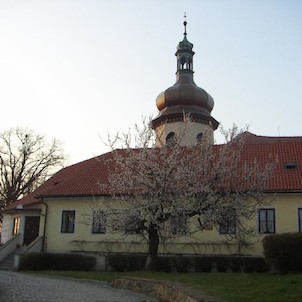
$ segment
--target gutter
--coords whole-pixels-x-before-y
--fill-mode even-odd
[[[45,252],[46,248],[45,246],[46,244],[46,226],[47,220],[48,208],[48,204],[43,201],[43,197],[41,200],[41,203],[46,206],[45,214],[40,213],[45,217],[44,222],[43,237],[42,248],[42,252]]]

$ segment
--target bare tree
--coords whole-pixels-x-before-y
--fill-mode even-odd
[[[220,130],[221,135],[222,133],[222,137],[223,137],[225,142],[228,143],[232,141],[238,137],[238,135],[240,135],[249,130],[249,125],[247,125],[243,128],[238,129],[240,128],[234,123],[233,123],[232,127],[227,129],[224,128],[223,125],[221,125],[219,126]]]
[[[237,139],[222,145],[212,145],[205,135],[203,140],[197,145],[193,147],[182,147],[180,143],[183,136],[190,126],[191,122],[188,117],[184,117],[185,126],[183,132],[176,136],[172,144],[159,146],[155,146],[155,135],[146,120],[142,129],[136,128],[135,133],[120,134],[110,141],[112,150],[113,158],[109,164],[110,170],[109,182],[101,185],[109,191],[115,202],[119,198],[123,202],[123,206],[114,206],[114,202],[103,199],[100,204],[109,217],[107,223],[114,223],[114,228],[126,233],[136,234],[145,238],[148,244],[148,253],[145,268],[149,270],[155,270],[159,245],[162,239],[180,236],[184,234],[189,235],[210,225],[222,228],[227,236],[243,238],[252,234],[254,230],[248,226],[248,221],[255,213],[256,208],[266,202],[263,192],[274,167],[274,160],[262,165],[254,158],[245,158],[245,145],[243,140],[232,131],[232,139]],[[123,149],[114,149],[117,144]]]
[[[60,143],[55,139],[50,142],[46,140],[45,136],[36,133],[32,130],[21,128],[16,128],[0,133],[0,209],[2,209],[35,189],[41,184],[60,166],[62,166],[65,158]]]

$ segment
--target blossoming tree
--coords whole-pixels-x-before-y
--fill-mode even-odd
[[[104,199],[101,203],[108,217],[107,224],[114,224],[114,229],[122,231],[129,230],[139,236],[143,236],[148,244],[147,258],[145,266],[146,270],[155,270],[159,245],[162,240],[183,235],[183,227],[187,228],[185,232],[187,236],[210,225],[224,228],[226,235],[242,240],[254,232],[254,228],[248,226],[247,221],[256,213],[256,208],[268,202],[264,195],[267,182],[271,177],[274,166],[274,160],[264,163],[248,156],[243,136],[234,128],[228,132],[231,138],[230,142],[220,145],[212,145],[205,134],[202,141],[195,146],[189,147],[182,146],[181,142],[184,134],[190,126],[190,117],[184,117],[185,127],[170,144],[160,145],[156,144],[155,132],[149,127],[149,123],[145,122],[143,128],[135,127],[135,133],[118,134],[113,140],[109,140],[113,156],[108,184],[102,184],[110,194],[114,200],[122,200],[126,206],[117,208],[109,205]]]

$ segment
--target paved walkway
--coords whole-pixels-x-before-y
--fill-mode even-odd
[[[56,278],[44,276],[39,276],[13,272],[5,271],[0,271],[0,302],[53,302],[105,302],[110,301],[115,302],[156,301],[156,299],[145,296],[145,295],[134,293],[130,291],[112,288],[104,282],[80,280],[64,278]]]

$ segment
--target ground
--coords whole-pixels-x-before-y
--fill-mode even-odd
[[[96,302],[114,301],[115,302],[156,301],[156,299],[152,298],[126,290],[117,289],[110,287],[107,283],[98,281],[79,280],[71,279],[32,275],[20,273],[4,271],[1,271],[0,278],[0,301],[13,302],[21,301],[26,302],[50,302],[48,301],[57,302]]]

